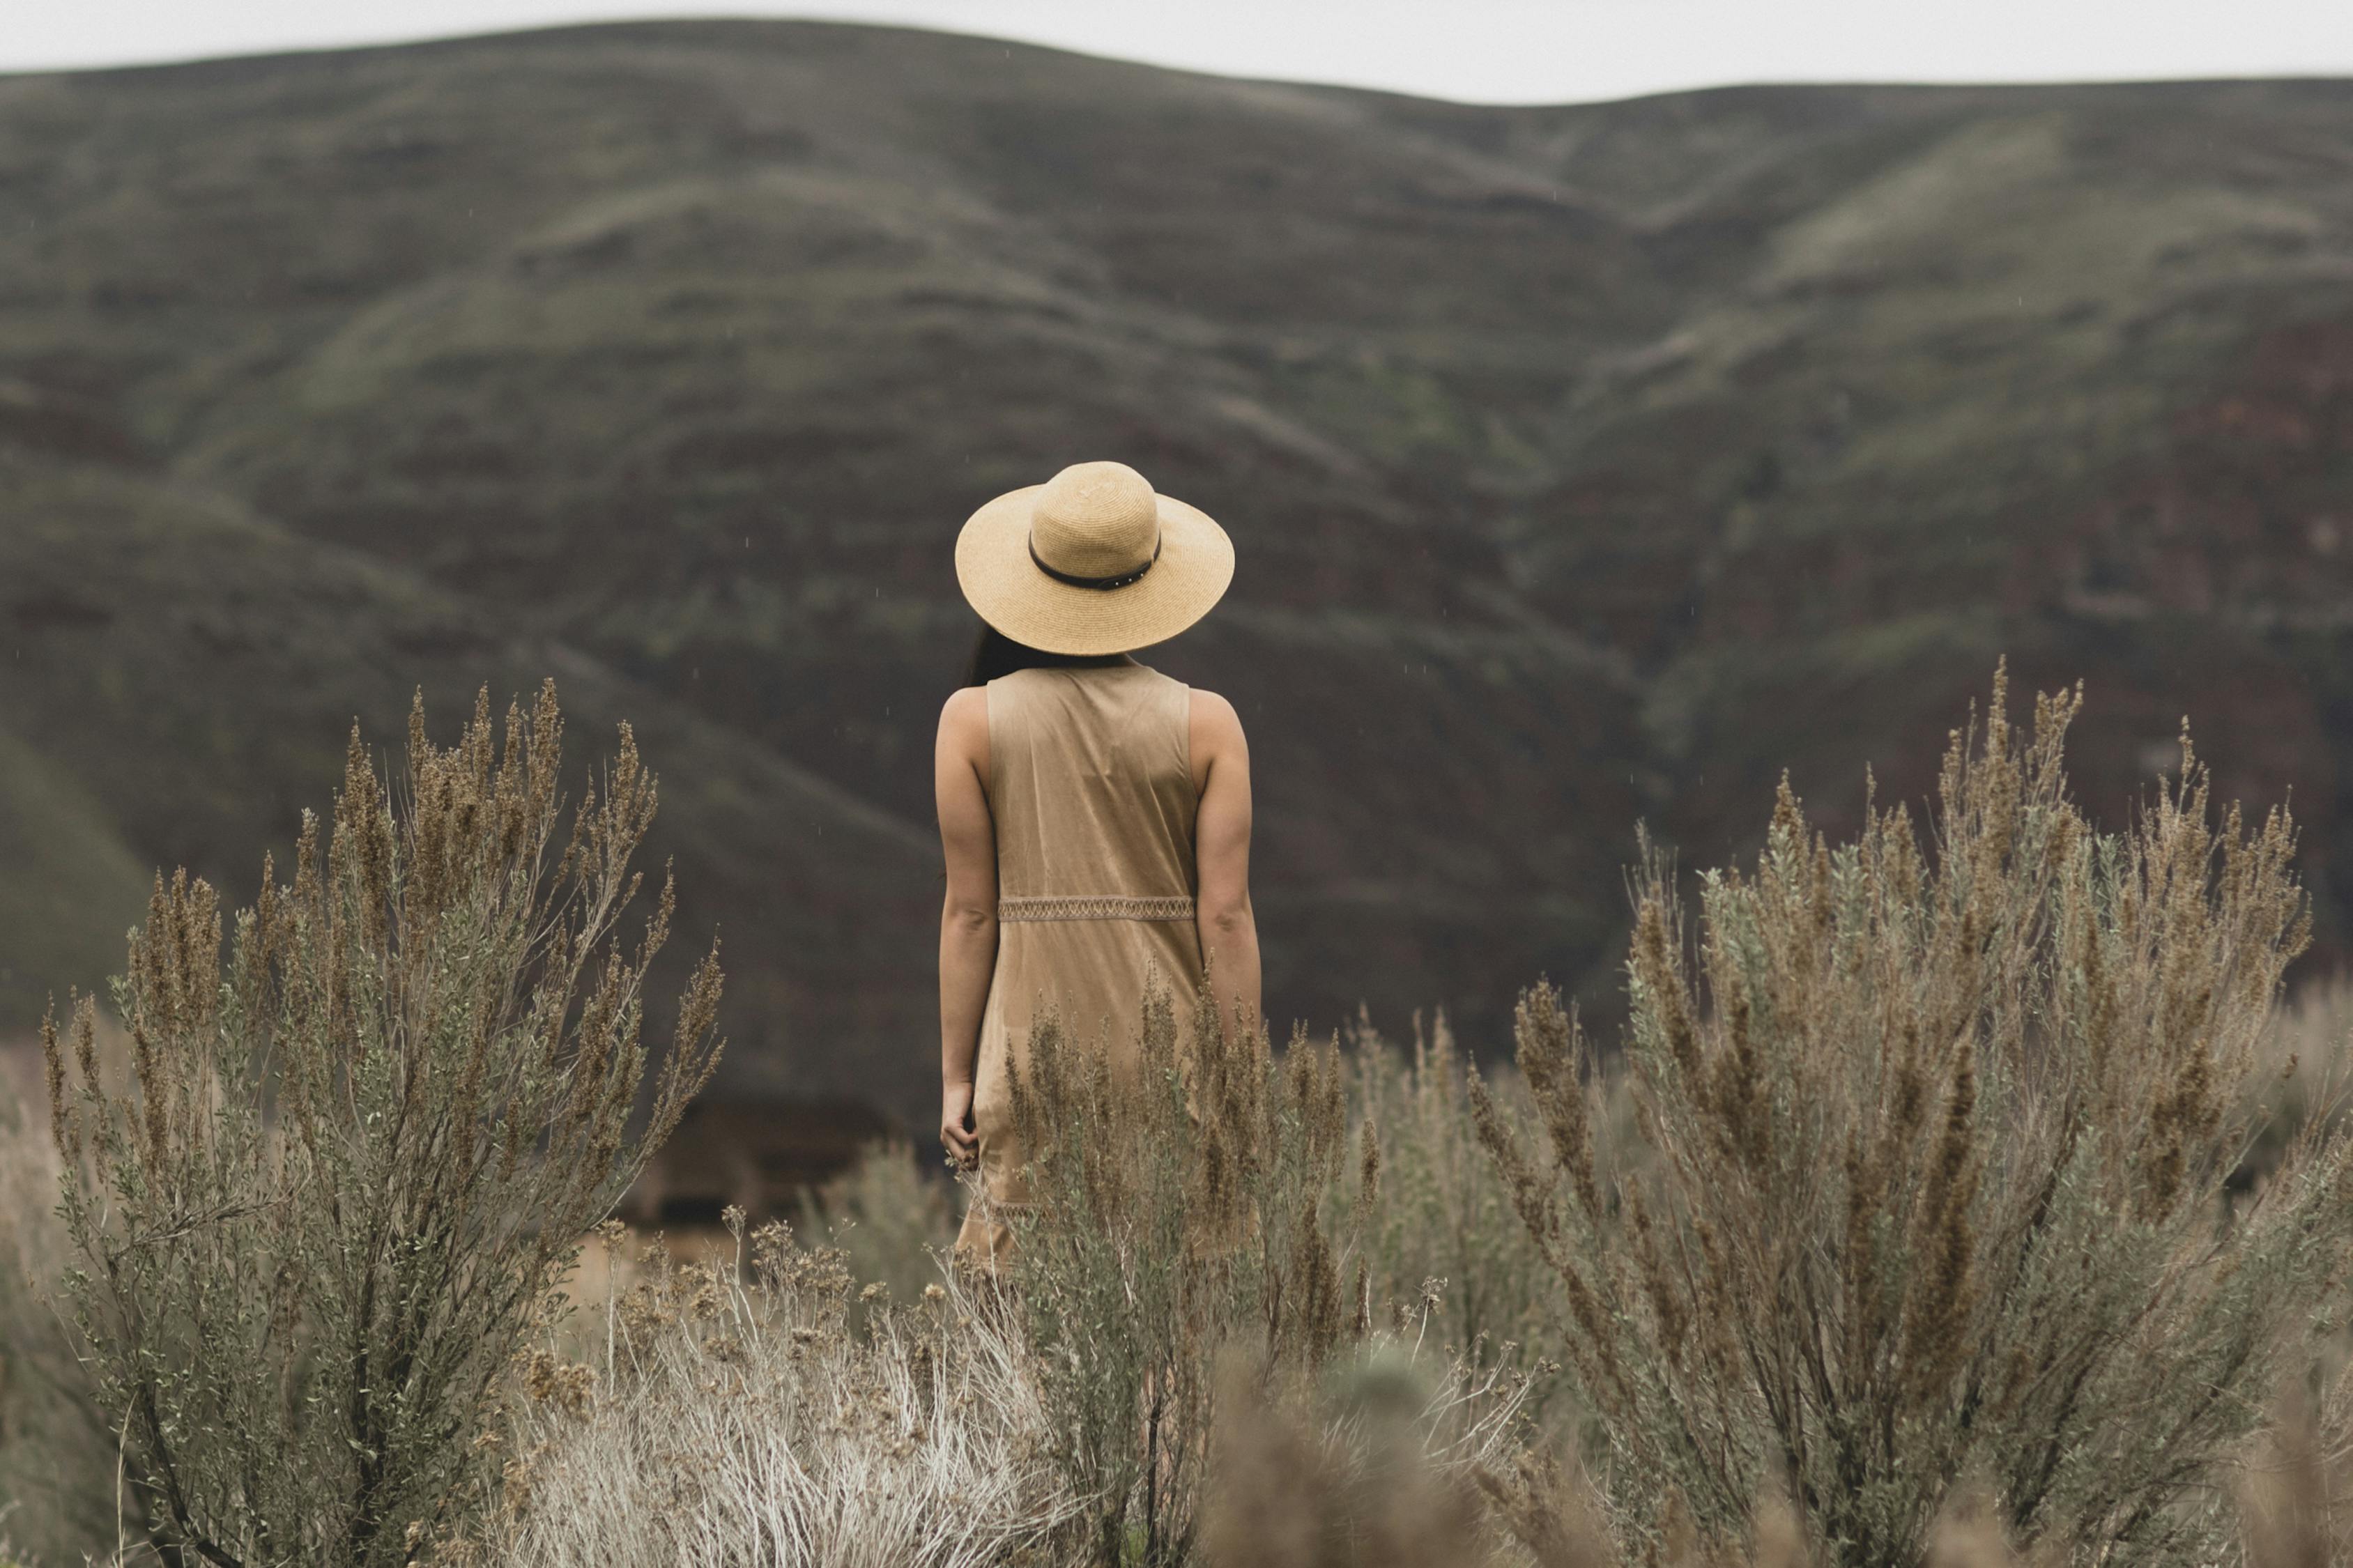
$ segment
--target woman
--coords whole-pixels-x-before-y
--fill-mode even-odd
[[[1232,545],[1217,523],[1116,462],[1089,462],[987,503],[964,525],[955,553],[960,585],[985,625],[969,683],[946,701],[938,730],[934,779],[947,880],[940,947],[944,1145],[956,1163],[979,1172],[982,1192],[956,1243],[960,1255],[995,1264],[1010,1244],[1001,1210],[1020,1202],[1019,1170],[1029,1156],[1011,1138],[1007,1075],[1042,1010],[1055,1007],[1078,1041],[1132,1057],[1147,975],[1155,970],[1173,993],[1181,1026],[1198,1006],[1205,958],[1213,957],[1219,1016],[1257,1018],[1261,966],[1247,879],[1250,807],[1245,735],[1231,704],[1141,665],[1128,652],[1172,637],[1212,608],[1232,578]]]

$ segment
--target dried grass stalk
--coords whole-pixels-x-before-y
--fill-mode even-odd
[[[745,1237],[741,1212],[729,1213],[738,1250],[721,1263],[678,1266],[658,1244],[640,1254],[636,1278],[610,1296],[589,1363],[566,1363],[543,1352],[532,1357],[513,1419],[501,1507],[457,1561],[549,1568],[976,1568],[1024,1560],[1081,1512],[1048,1451],[1048,1417],[1036,1365],[1004,1313],[966,1297],[955,1279],[934,1283],[900,1306],[878,1284],[857,1285],[839,1249],[803,1249],[776,1224]],[[620,1227],[611,1226],[604,1245],[617,1256]]]

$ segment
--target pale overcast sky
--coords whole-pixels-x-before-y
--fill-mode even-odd
[[[682,0],[0,0],[0,71],[135,63],[491,32],[588,20],[722,14],[800,16],[904,23],[1044,43],[1101,54],[1240,75],[1349,83],[1482,101],[1574,101],[1732,82],[1821,80],[2052,80],[2275,75],[2353,75],[2353,0],[825,0],[810,5]]]

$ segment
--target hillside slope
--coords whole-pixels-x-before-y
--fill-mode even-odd
[[[663,847],[679,855],[691,930],[723,930],[738,1083],[860,1092],[920,1114],[932,1054],[927,745],[968,631],[947,548],[973,505],[1080,457],[1118,455],[1229,524],[1242,564],[1222,612],[1151,661],[1233,697],[1250,725],[1261,799],[1256,884],[1272,1013],[1328,1027],[1363,998],[1386,1020],[1439,1003],[1492,1043],[1517,984],[1546,972],[1606,1006],[1633,822],[1645,816],[1694,864],[1752,844],[1781,766],[1833,826],[1854,817],[1868,758],[1887,798],[1925,793],[1944,732],[2004,652],[2023,683],[2090,680],[2076,772],[2095,809],[2118,821],[2187,712],[2230,792],[2266,805],[2294,788],[2329,942],[2343,947],[2353,548],[2353,91],[2336,82],[1996,89],[1749,89],[1591,107],[1507,110],[1204,78],[948,36],[808,23],[607,26],[394,49],[0,82],[0,800],[67,826],[0,837],[0,867],[37,890],[0,900],[0,1028],[108,966],[149,865],[189,862],[241,890],[303,804],[323,804],[351,717],[387,738],[415,688],[451,722],[482,681],[502,696],[555,672],[583,722],[633,719],[667,782]]]

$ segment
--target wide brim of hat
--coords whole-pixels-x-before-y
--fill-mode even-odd
[[[1033,501],[1041,486],[1029,486],[996,498],[976,510],[963,527],[955,551],[957,577],[967,601],[983,619],[1009,638],[1046,652],[1077,656],[1117,654],[1165,641],[1195,624],[1217,604],[1232,579],[1235,552],[1224,529],[1199,510],[1173,498],[1156,494],[1161,551],[1148,571],[1134,583],[1109,591],[1073,586],[1046,575],[1029,553]]]

